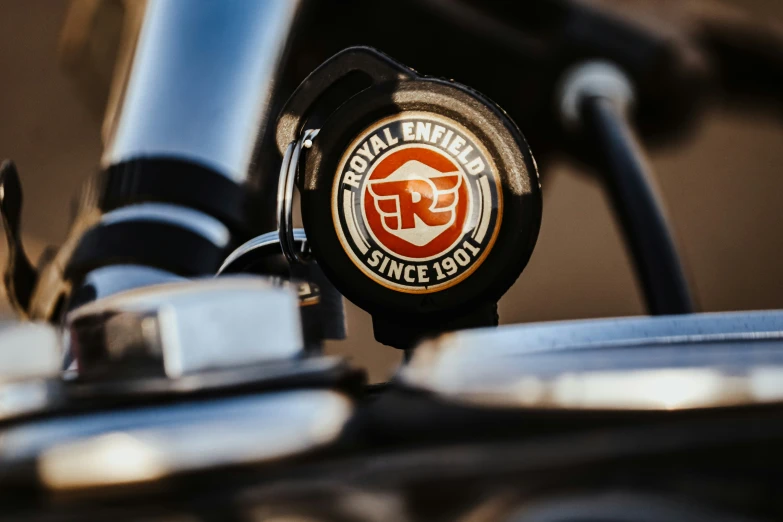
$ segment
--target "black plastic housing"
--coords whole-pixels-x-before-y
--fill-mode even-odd
[[[321,130],[307,154],[305,164],[298,177],[304,226],[313,252],[324,272],[343,295],[373,315],[377,327],[379,318],[412,330],[415,338],[466,325],[490,326],[498,323],[494,305],[516,280],[528,262],[536,242],[541,222],[542,200],[537,167],[526,141],[516,125],[501,108],[476,91],[454,82],[420,76],[373,49],[351,48],[333,57],[308,77],[294,94],[284,110],[278,126],[278,147],[282,150],[288,139],[317,122]],[[485,147],[498,172],[503,202],[502,219],[494,245],[484,260],[469,277],[450,287],[430,293],[406,293],[382,286],[364,274],[346,254],[338,236],[332,216],[332,190],[339,163],[348,146],[362,131],[383,118],[408,111],[433,113],[453,120],[475,136]],[[356,71],[344,64],[355,60],[358,55],[365,64],[377,60],[382,66],[361,70],[369,80],[358,92],[345,88],[342,104],[336,104],[335,84]],[[376,327],[376,338],[402,348],[410,344],[394,340],[394,336],[379,336]],[[328,92],[329,104],[319,104],[318,92]],[[483,318],[479,322],[470,317],[475,312]]]

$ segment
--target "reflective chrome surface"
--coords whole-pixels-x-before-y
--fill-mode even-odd
[[[296,288],[300,301],[305,342],[310,353],[321,353],[323,339],[345,339],[347,332],[344,303],[342,296],[320,269],[317,261],[309,259],[310,252],[304,229],[289,229],[285,233],[283,230],[270,232],[254,238],[241,245],[224,260],[216,275],[231,274],[253,274],[272,277],[283,286],[292,286]],[[308,259],[303,264],[297,261],[291,262],[282,255],[281,241],[288,241],[299,259]]]
[[[496,330],[478,330],[446,335],[436,340],[423,343],[415,352],[410,364],[401,370],[398,381],[407,386],[431,391],[449,399],[484,406],[613,410],[634,409],[682,409],[783,402],[783,312],[755,312],[566,322],[502,327]]]
[[[89,414],[34,422],[0,432],[0,464],[6,466],[31,461],[36,463],[38,478],[45,487],[57,490],[125,484],[153,481],[176,473],[208,469],[220,466],[257,464],[306,452],[333,442],[340,434],[353,409],[349,400],[341,394],[330,391],[291,391]]]
[[[46,378],[58,375],[61,366],[62,346],[60,333],[51,325],[44,323],[21,323],[11,322],[0,328],[0,383],[17,380]],[[8,397],[0,397],[1,402]],[[5,393],[0,389],[0,395]]]
[[[199,162],[236,181],[247,179],[258,134],[269,118],[268,104],[276,85],[275,77],[301,0],[229,0],[192,2],[175,0],[153,0],[148,5],[119,119],[105,150],[102,164],[107,165],[139,157],[171,157]]]
[[[140,287],[176,281],[185,281],[185,278],[160,269],[138,265],[123,264],[107,266],[91,271],[85,279],[83,286],[88,286],[93,290],[95,299],[99,299],[125,291]]]
[[[127,375],[126,365],[132,360],[144,374],[161,369],[171,378],[206,370],[227,368],[296,357],[303,348],[303,344],[297,298],[294,292],[274,286],[261,277],[233,277],[154,285],[121,293],[78,307],[66,317],[72,343],[71,349],[76,355],[80,374],[109,376],[114,365],[118,375]]]
[[[19,323],[13,322],[0,326],[0,420],[7,420],[26,415],[41,413],[59,404],[61,398],[59,378],[63,353],[61,333],[52,325],[41,323]]]
[[[614,345],[628,345],[671,344],[692,341],[714,341],[768,339],[783,339],[783,311],[778,311],[712,313],[654,317],[636,317],[537,323],[504,326],[496,329],[479,329],[450,334],[422,344],[427,350],[437,349],[441,357],[478,357],[544,352],[569,349],[582,349]]]
[[[62,405],[64,401],[62,390],[62,382],[57,378],[46,379],[36,378],[7,382],[0,382],[0,420],[7,421],[23,416],[45,413],[56,409]]]
[[[208,395],[212,393],[232,393],[238,391],[266,390],[275,389],[283,383],[298,382],[304,387],[318,388],[337,381],[350,373],[347,363],[339,357],[305,357],[301,358],[284,359],[196,373],[172,379],[165,376],[130,379],[97,380],[73,379],[67,384],[68,399],[88,402],[95,399],[146,400],[165,396],[169,398],[177,397],[182,398]]]

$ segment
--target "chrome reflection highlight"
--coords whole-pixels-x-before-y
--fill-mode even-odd
[[[142,157],[164,157],[184,159],[203,164],[239,183],[248,177],[259,132],[264,130],[280,64],[300,4],[300,0],[228,0],[197,2],[173,0],[156,0],[148,4],[119,118],[107,144],[103,159],[104,166]]]
[[[8,322],[4,327],[0,327],[0,384],[10,381],[54,377],[59,376],[60,364],[63,350],[60,333],[51,324],[31,322],[20,323],[14,322]]]
[[[330,391],[293,391],[188,404],[181,404],[45,421],[10,430],[0,440],[0,462],[28,455],[37,459],[37,470],[42,483],[49,489],[64,490],[148,482],[173,474],[231,465],[252,465],[300,454],[330,444],[340,435],[353,410],[351,402],[343,395]]]
[[[185,278],[160,269],[140,265],[122,264],[102,267],[90,272],[85,279],[83,286],[88,286],[95,292],[95,299],[100,299],[121,292],[145,286],[175,281],[185,281]]]
[[[605,410],[661,410],[703,408],[783,401],[783,312],[751,312],[668,317],[579,321],[502,327],[497,330],[476,330],[446,335],[418,346],[410,363],[400,371],[397,380],[404,386],[430,391],[450,400],[489,407],[506,407]]]
[[[293,291],[275,286],[263,278],[250,276],[234,276],[220,278],[160,284],[119,293],[82,306],[69,313],[66,319],[73,351],[77,356],[80,375],[93,371],[104,374],[113,368],[120,372],[127,372],[127,361],[142,357],[152,364],[138,366],[146,371],[163,370],[168,377],[174,378],[209,370],[241,367],[245,365],[296,358],[302,353],[303,343],[297,296]]]

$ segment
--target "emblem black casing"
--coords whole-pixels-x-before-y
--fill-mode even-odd
[[[307,128],[321,128],[308,153],[298,178],[304,227],[313,252],[324,272],[343,295],[374,316],[377,340],[401,348],[409,348],[421,337],[460,328],[497,324],[496,303],[520,275],[531,255],[537,239],[542,211],[542,200],[536,164],[523,135],[502,109],[476,91],[454,82],[423,77],[373,49],[358,47],[345,50],[324,63],[303,82],[286,105],[279,120],[277,142],[281,152]],[[477,140],[489,162],[488,173],[496,181],[498,200],[496,230],[490,230],[491,241],[472,246],[482,249],[479,262],[470,264],[470,274],[454,283],[429,290],[424,286],[408,291],[385,284],[380,277],[371,277],[357,264],[356,255],[347,253],[339,231],[340,221],[333,212],[338,191],[335,182],[338,168],[352,143],[367,129],[383,119],[403,114],[432,115],[452,123],[453,127]],[[465,180],[471,179],[453,158]]]

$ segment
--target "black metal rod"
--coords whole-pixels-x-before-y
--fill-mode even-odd
[[[582,115],[585,132],[595,141],[596,152],[600,157],[604,178],[608,188],[615,211],[620,220],[627,244],[630,248],[649,312],[654,315],[680,314],[694,312],[694,306],[682,265],[662,202],[655,189],[649,165],[624,112],[616,103],[606,97],[587,97],[582,104]]]

